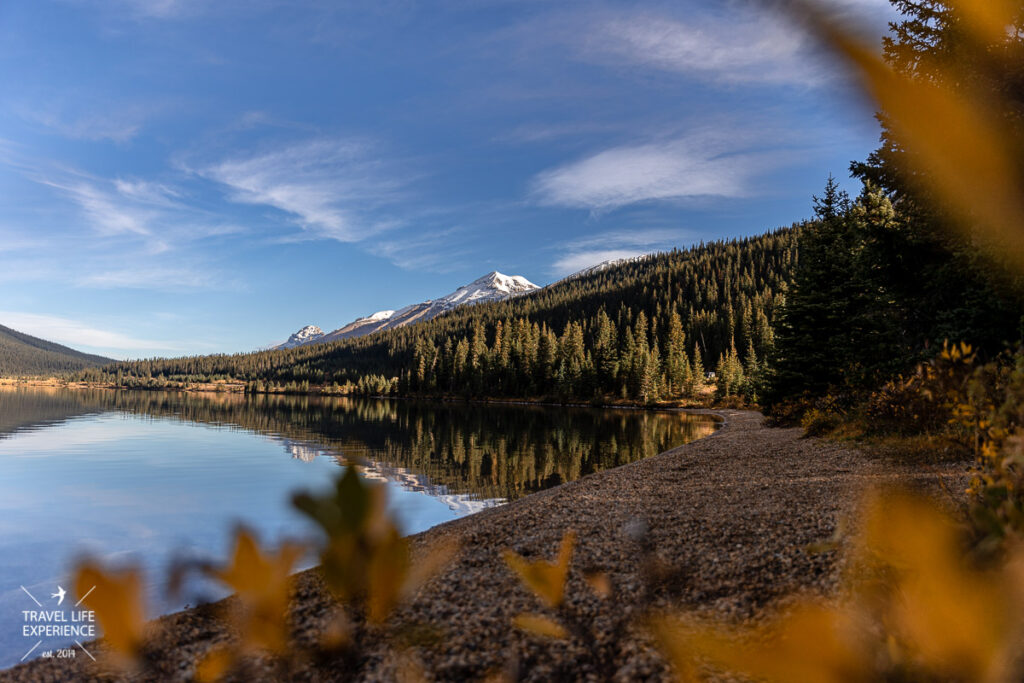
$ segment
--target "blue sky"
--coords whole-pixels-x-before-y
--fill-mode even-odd
[[[873,149],[879,132],[867,108],[802,32],[748,2],[693,1],[632,3],[471,0],[285,1],[269,0],[15,0],[0,7],[0,324],[80,348],[121,358],[250,350],[281,340],[306,323],[332,330],[361,315],[442,295],[493,269],[544,284],[602,260],[760,232],[804,218],[830,172],[845,179],[847,166]],[[832,0],[830,4],[880,35],[890,14],[886,0]]]

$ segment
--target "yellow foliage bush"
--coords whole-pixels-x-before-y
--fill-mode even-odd
[[[805,431],[808,436],[821,436],[831,432],[835,429],[842,423],[843,419],[839,414],[815,408],[811,408],[805,412],[801,420],[801,426]]]

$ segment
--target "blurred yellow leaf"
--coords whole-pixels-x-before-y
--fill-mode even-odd
[[[197,664],[195,678],[198,683],[214,683],[223,677],[233,665],[235,659],[233,651],[223,647],[215,647],[204,654]]]
[[[380,538],[368,566],[369,574],[368,616],[371,621],[380,622],[386,619],[400,601],[406,599],[454,557],[459,544],[452,542],[443,542],[430,548],[412,563],[408,540],[400,536],[398,531],[392,525],[390,535]]]
[[[1024,605],[1014,601],[1010,577],[973,570],[966,566],[958,528],[928,500],[891,492],[887,494],[875,494],[868,507],[860,553],[867,563],[888,568],[888,588],[892,589],[887,618],[898,641],[905,643],[909,656],[917,658],[930,670],[962,676],[970,680],[1002,680],[1005,669],[1017,653],[1017,637],[1024,622],[1021,611]]]
[[[558,623],[548,618],[541,615],[531,614],[521,614],[514,617],[513,622],[516,627],[536,635],[558,639],[564,639],[568,637],[566,630]]]
[[[408,542],[401,537],[397,529],[392,528],[388,536],[380,539],[372,554],[368,567],[368,618],[374,622],[382,622],[398,603],[402,595],[410,564]]]
[[[766,629],[748,632],[705,624],[696,620],[663,617],[652,622],[654,634],[673,664],[681,680],[696,680],[696,661],[707,660],[729,671],[760,679],[790,683],[868,680],[870,662],[856,635],[853,620],[844,612],[806,600],[791,609],[786,616]]]
[[[404,589],[406,595],[413,593],[455,559],[459,552],[459,543],[452,539],[446,539],[438,542],[431,546],[427,551],[417,558],[415,563],[410,566]]]
[[[612,592],[612,584],[607,574],[600,572],[596,572],[585,575],[585,580],[594,592],[603,598],[607,598],[611,596]]]
[[[395,671],[395,683],[425,683],[429,680],[420,661],[409,651],[405,651],[397,656]]]
[[[383,622],[400,602],[406,598],[453,556],[456,546],[445,544],[428,551],[413,564],[410,555],[409,541],[403,537],[387,509],[387,492],[384,486],[367,484],[353,467],[348,467],[335,483],[334,490],[325,495],[298,494],[293,499],[294,505],[319,525],[327,537],[321,553],[321,571],[327,585],[335,595],[358,610],[364,606],[368,620],[375,623]]]
[[[84,607],[94,612],[106,642],[117,655],[133,660],[139,655],[144,638],[145,615],[141,572],[134,568],[117,571],[109,571],[89,560],[77,566],[73,580],[74,589]]]
[[[543,560],[529,562],[511,550],[505,551],[504,558],[509,567],[519,576],[522,582],[552,607],[558,607],[562,601],[575,539],[575,532],[567,531],[563,537],[557,558],[554,562]]]
[[[280,653],[287,649],[288,632],[286,618],[290,585],[290,573],[303,551],[301,546],[289,543],[282,544],[277,553],[263,552],[254,536],[247,530],[241,529],[236,534],[234,554],[229,565],[211,573],[217,578],[236,592],[239,603],[233,617],[242,635],[243,647],[247,649],[264,649]]]
[[[1009,0],[947,0],[947,4],[954,8],[964,20],[973,35],[985,43],[996,43],[1006,39],[1008,28],[1012,26],[1017,16],[1021,11],[1020,3]]]

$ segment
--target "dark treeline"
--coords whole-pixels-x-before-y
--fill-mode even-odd
[[[559,283],[526,296],[500,302],[464,307],[424,323],[333,343],[251,353],[123,362],[81,373],[80,379],[154,388],[220,380],[242,381],[253,391],[394,393],[405,395],[452,395],[472,397],[547,397],[578,400],[617,398],[643,402],[702,394],[710,373],[719,396],[756,395],[763,360],[774,345],[773,322],[794,270],[798,226],[751,238],[715,243],[660,254]]]

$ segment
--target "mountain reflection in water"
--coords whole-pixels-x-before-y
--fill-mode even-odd
[[[113,411],[242,429],[277,439],[293,457],[306,461],[319,457],[332,457],[340,461],[366,464],[368,475],[388,479],[410,489],[453,498],[453,505],[468,506],[470,501],[507,501],[596,472],[644,458],[711,433],[717,424],[708,417],[675,412],[547,406],[300,396],[94,390],[0,391],[0,435],[31,425],[52,424],[64,417]]]

